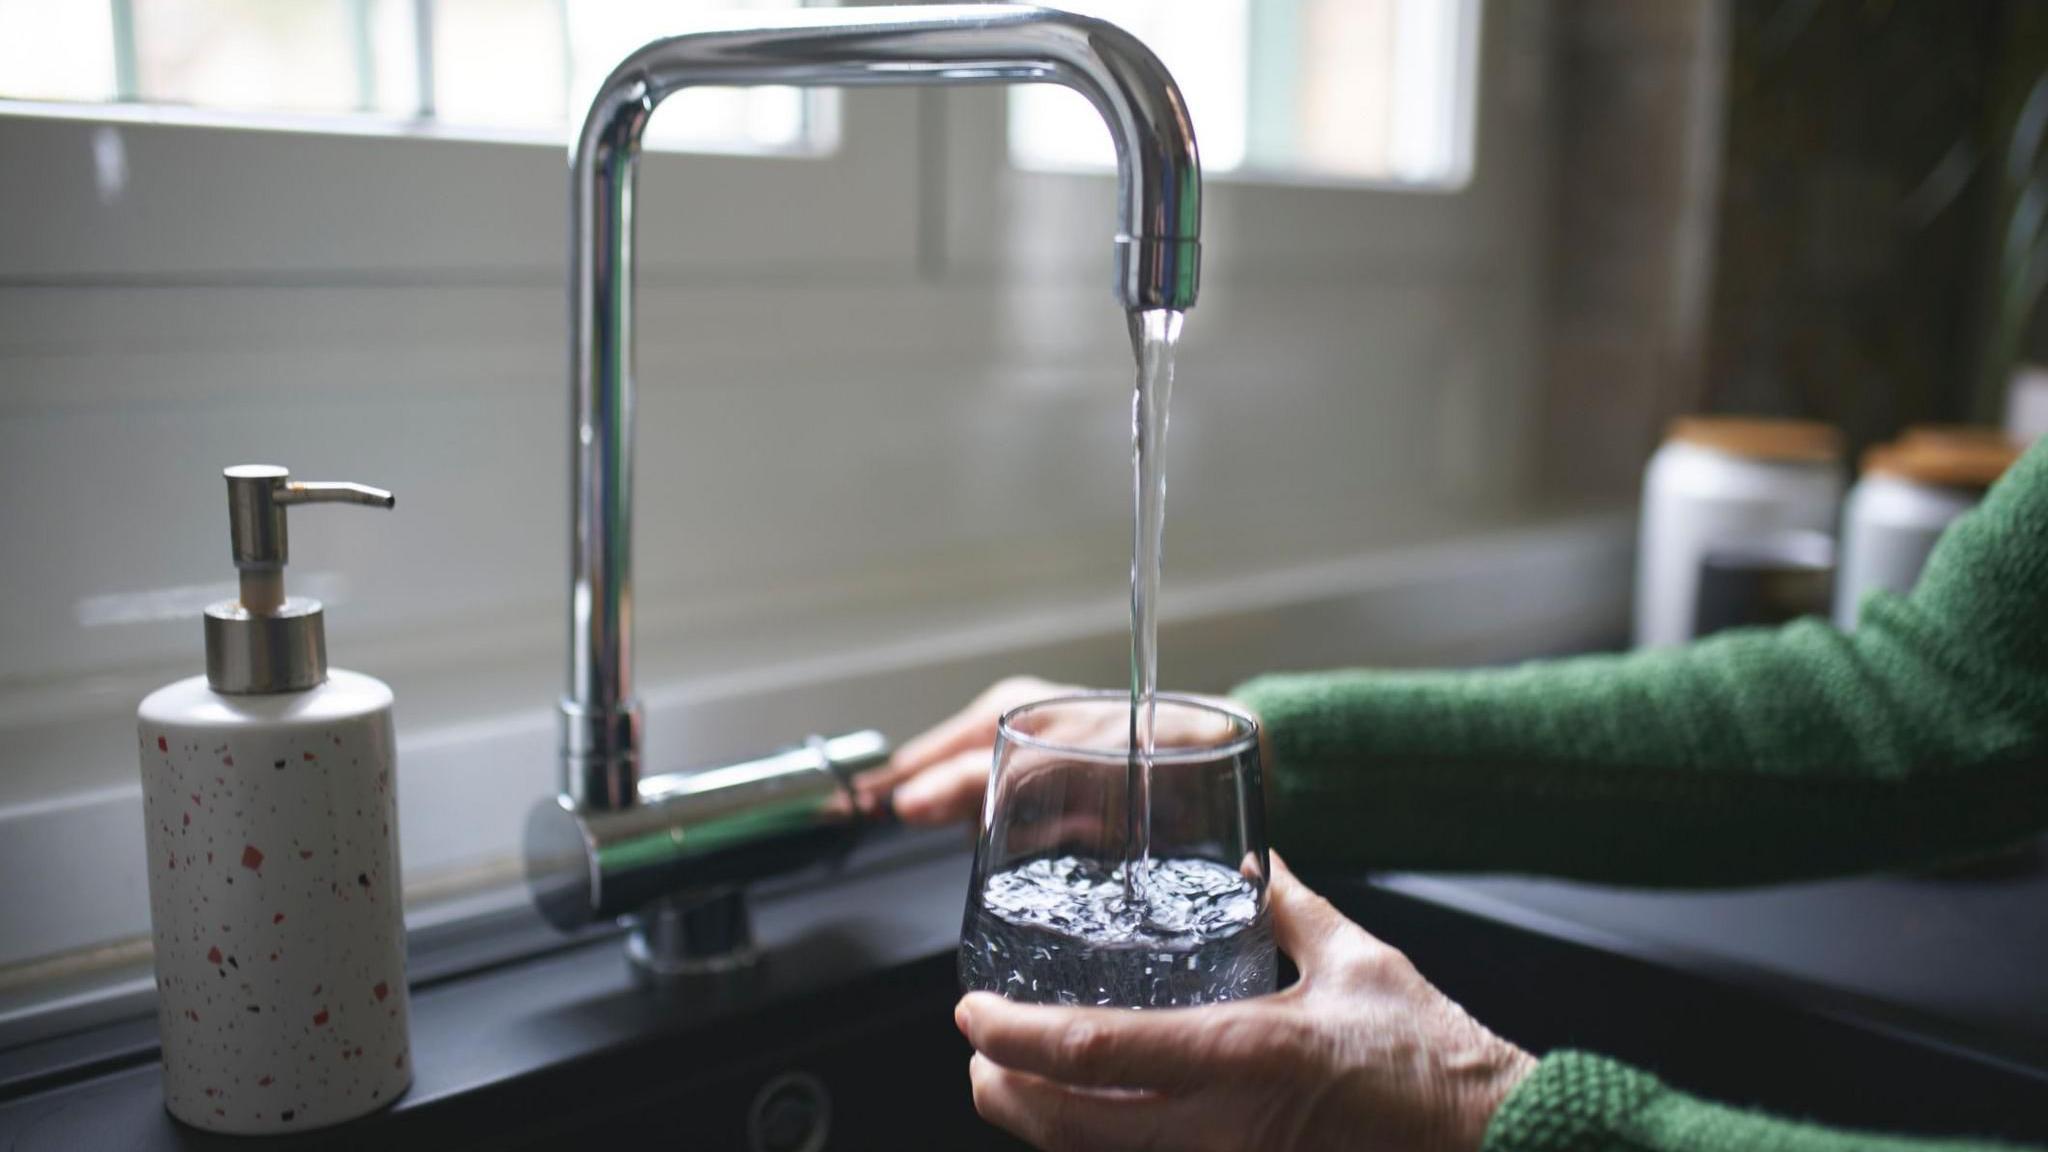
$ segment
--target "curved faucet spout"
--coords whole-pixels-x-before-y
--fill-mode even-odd
[[[573,518],[569,686],[562,704],[564,792],[593,810],[632,806],[638,777],[639,710],[632,691],[631,619],[633,266],[633,170],[648,117],[663,99],[684,87],[782,85],[807,87],[1041,82],[1065,85],[1087,97],[1109,127],[1117,152],[1119,228],[1114,244],[1115,296],[1128,311],[1192,308],[1198,291],[1201,177],[1196,143],[1182,95],[1167,70],[1137,38],[1107,22],[1038,7],[980,5],[800,10],[746,26],[689,33],[652,42],[626,58],[603,83],[572,146],[570,298]]]

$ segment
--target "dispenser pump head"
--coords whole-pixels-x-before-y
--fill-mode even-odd
[[[293,482],[287,469],[272,465],[239,465],[226,469],[233,560],[240,576],[240,598],[210,605],[205,613],[208,682],[215,691],[232,694],[261,694],[304,690],[324,682],[327,672],[322,605],[315,599],[286,597],[283,570],[289,557],[286,511],[292,504],[349,503],[389,509],[396,501],[390,492],[351,482]]]

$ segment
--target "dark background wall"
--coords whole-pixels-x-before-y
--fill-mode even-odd
[[[1633,493],[1644,460],[1670,417],[1691,404],[1698,385],[1721,163],[1726,10],[1721,0],[1564,0],[1554,9],[1556,130],[1547,302],[1546,425],[1542,455],[1552,489],[1576,496]]]
[[[1628,492],[1670,415],[1693,410],[1809,416],[1840,424],[1858,449],[1914,422],[1999,421],[2012,362],[2048,358],[2048,327],[2035,304],[2048,273],[2048,81],[2048,4],[2033,0],[1670,0],[1564,0],[1557,10],[1560,121],[1551,266],[1546,467],[1560,491]]]
[[[2007,84],[2039,51],[2011,32],[2031,22],[2032,3],[1938,3],[1861,0],[1736,0],[1731,9],[1727,133],[1706,369],[1711,407],[1831,418],[1859,445],[1886,437],[1906,422],[1995,418],[2003,367],[1990,362],[1985,318],[1997,308],[1995,276],[2005,138],[2010,136]]]

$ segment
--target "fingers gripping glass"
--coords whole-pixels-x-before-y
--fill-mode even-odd
[[[958,959],[962,986],[1025,1002],[1150,1007],[1183,1006],[1250,997],[1273,991],[1277,966],[1267,904],[1268,868],[1256,722],[1216,704],[1174,695],[1158,696],[1148,822],[1129,819],[1130,714],[1128,694],[1103,692],[1050,699],[1013,709],[1000,722]],[[1143,868],[1142,897],[1128,901],[1123,880],[1126,867]],[[1132,845],[1133,829],[1149,826],[1149,844]]]

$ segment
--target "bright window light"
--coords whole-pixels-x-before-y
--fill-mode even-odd
[[[699,88],[682,92],[664,102],[649,125],[645,139],[649,146],[693,150],[743,150],[792,151],[808,147],[807,127],[822,120],[823,108],[811,108],[830,94],[785,87]],[[567,7],[571,106],[580,115],[611,68],[638,46],[687,27],[691,19],[722,12],[775,10],[802,7],[800,0],[569,0]]]
[[[1239,167],[1245,159],[1248,94],[1248,38],[1252,0],[1074,0],[1059,6],[1074,12],[1104,18],[1134,34],[1151,48],[1176,76],[1196,126],[1205,170],[1226,171]],[[1013,156],[1025,166],[1050,169],[1106,168],[1114,165],[1113,143],[1099,115],[1077,92],[1051,85],[1029,85],[1012,91],[1008,134]]]
[[[410,114],[418,98],[412,75],[400,69],[398,86],[376,63],[379,27],[398,27],[401,51],[410,51],[411,5],[405,0],[171,0],[133,0],[127,7],[132,16],[136,94],[153,102],[228,109],[318,113],[376,112]]]
[[[106,3],[54,3],[49,0],[0,0],[0,94],[24,99],[100,102],[117,97],[112,8]]]
[[[336,115],[365,114],[564,142],[611,66],[639,45],[718,15],[802,7],[807,0],[0,0],[0,99],[183,105],[232,112]],[[649,148],[790,154],[825,151],[834,146],[835,94],[783,88],[705,89],[688,91],[665,103],[646,135]]]
[[[1420,186],[1455,186],[1471,172],[1479,0],[1069,0],[1061,6],[1109,20],[1133,32],[1157,53],[1181,84],[1198,136],[1205,173],[1241,173],[1250,177],[1352,179]],[[1044,170],[1102,170],[1114,165],[1113,149],[1100,120],[1077,93],[1041,85],[1018,89],[1010,96],[1009,139],[1012,158],[1021,167]]]

